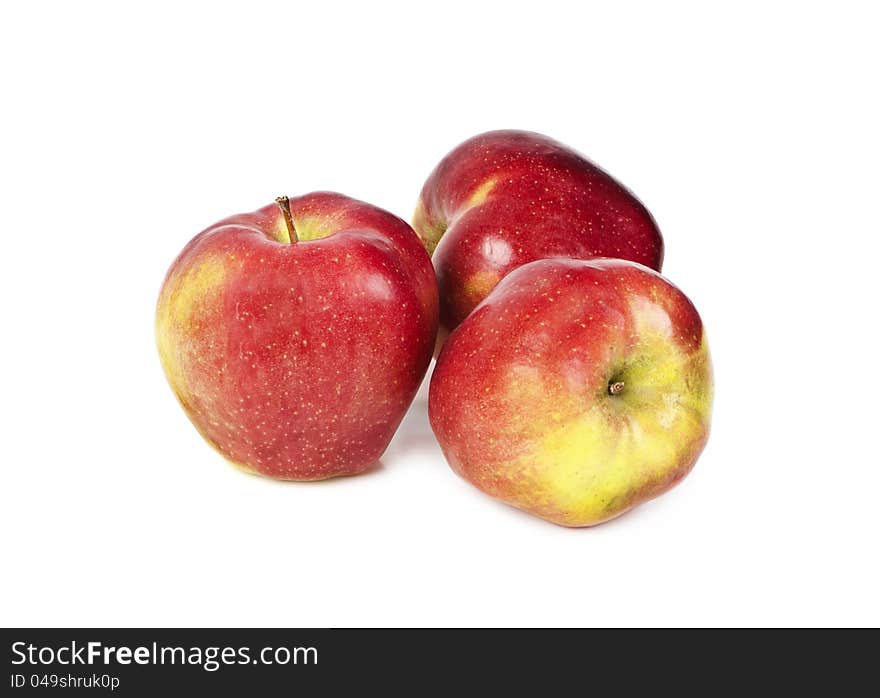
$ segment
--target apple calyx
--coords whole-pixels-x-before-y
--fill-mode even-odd
[[[625,383],[622,381],[615,381],[617,382],[610,383],[608,387],[608,393],[612,396],[616,396],[622,393],[625,387]]]
[[[277,196],[275,202],[281,210],[287,229],[291,244],[295,243],[299,241],[291,215],[289,200],[289,197],[285,196]]]

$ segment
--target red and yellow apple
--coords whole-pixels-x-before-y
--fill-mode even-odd
[[[588,261],[558,258],[531,262],[508,274],[447,339],[432,376],[429,397],[429,420],[451,468],[488,495],[564,526],[588,526],[604,522],[666,491],[688,474],[708,439],[713,386],[709,352],[700,316],[686,296],[659,274],[638,263],[606,259]]]
[[[539,134],[504,129],[476,136],[456,147],[437,166],[424,184],[412,225],[433,257],[440,290],[440,339],[459,324],[508,272],[530,261],[555,256],[579,258],[612,257],[638,262],[660,271],[663,257],[662,236],[648,210],[622,185],[590,161],[564,145]]]
[[[276,202],[252,213],[228,217],[199,234],[187,245],[168,270],[158,301],[155,330],[162,367],[182,407],[202,436],[227,459],[247,470],[280,479],[311,480],[360,473],[382,455],[412,400],[430,362],[437,326],[437,286],[429,258],[409,224],[384,210],[338,194],[322,192]]]

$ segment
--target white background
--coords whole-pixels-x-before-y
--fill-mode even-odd
[[[0,148],[2,441],[0,619],[3,625],[689,625],[878,624],[878,309],[878,21],[869,4],[737,3],[725,12],[709,4],[445,2],[437,3],[246,3],[247,10],[179,3],[6,3],[0,11]],[[366,476],[314,484],[284,484],[241,474],[205,445],[179,409],[161,373],[153,340],[153,307],[166,268],[190,237],[222,216],[263,206],[279,194],[332,188],[410,217],[423,180],[443,154],[468,136],[497,127],[539,130],[579,149],[630,186],[654,213],[668,242],[665,273],[690,295],[705,319],[716,366],[717,395],[712,438],[694,472],[678,489],[616,521],[593,529],[567,531],[485,498],[448,469],[429,430],[424,389],[376,471]]]

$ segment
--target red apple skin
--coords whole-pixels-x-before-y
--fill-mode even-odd
[[[708,439],[713,388],[711,362],[700,316],[684,294],[656,272],[630,261],[600,259],[588,261],[557,258],[532,262],[510,273],[448,338],[440,354],[430,383],[429,414],[432,428],[452,469],[490,496],[564,526],[590,526],[612,518],[668,490],[690,472]],[[611,394],[616,383],[621,392]]]
[[[492,131],[469,139],[450,152],[432,172],[423,187],[412,225],[433,257],[439,285],[441,337],[456,327],[506,274],[529,261],[555,256],[579,258],[612,257],[634,261],[660,271],[664,252],[662,236],[650,213],[632,193],[586,158],[566,146],[540,134],[513,130]]]
[[[437,326],[437,288],[429,257],[407,223],[386,211],[339,194],[320,192],[290,199],[290,213],[300,241],[291,243],[283,210],[276,204],[223,220],[197,235],[174,261],[164,281],[157,306],[156,335],[161,361],[168,379],[183,408],[202,436],[229,460],[247,470],[280,479],[311,480],[360,473],[376,462],[387,446],[419,387],[431,358]]]

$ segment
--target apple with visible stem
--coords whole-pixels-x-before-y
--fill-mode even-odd
[[[244,469],[280,479],[313,480],[359,473],[377,461],[387,446],[420,385],[431,358],[437,326],[437,288],[430,259],[407,222],[369,204],[334,193],[320,192],[295,198],[279,197],[273,205],[222,220],[196,236],[173,262],[163,284],[157,306],[155,329],[161,362],[172,389],[195,427],[225,458]]]
[[[437,166],[424,184],[412,225],[433,257],[440,290],[440,340],[460,323],[508,272],[528,262],[552,256],[581,258],[612,257],[638,262],[660,271],[663,257],[663,238],[651,215],[635,196],[596,165],[568,147],[540,134],[504,129],[476,136],[454,148]]]
[[[638,263],[604,259],[588,261],[558,258],[531,262],[508,274],[447,340],[439,356],[430,383],[429,414],[432,427],[451,468],[488,495],[564,526],[588,526],[604,522],[669,489],[688,474],[708,440],[713,389],[710,356],[700,316],[684,294],[659,274]]]

